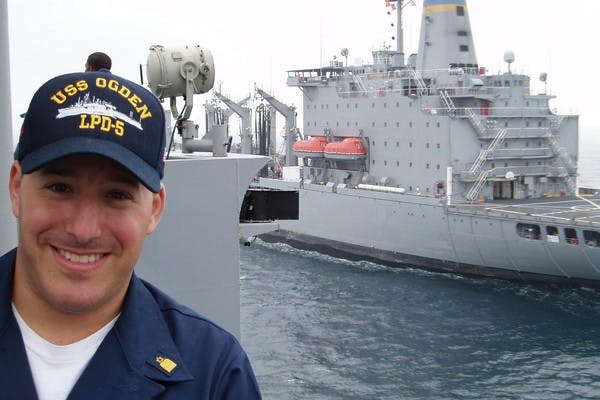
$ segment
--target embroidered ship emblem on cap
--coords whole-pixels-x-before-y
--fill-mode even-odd
[[[80,98],[76,103],[68,107],[59,109],[56,119],[58,119],[70,116],[77,116],[83,114],[87,114],[102,115],[122,120],[134,126],[140,130],[144,130],[140,122],[135,120],[131,117],[119,111],[109,102],[94,98],[90,100],[90,95],[88,92],[83,99]]]
[[[170,374],[177,366],[177,364],[173,361],[171,359],[159,356],[155,359],[161,369],[162,368],[165,371]]]

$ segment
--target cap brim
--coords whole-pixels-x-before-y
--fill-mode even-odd
[[[88,137],[71,137],[54,142],[31,152],[24,157],[21,161],[21,168],[23,173],[30,173],[53,161],[69,156],[81,154],[94,154],[106,157],[115,161],[120,164],[138,178],[141,183],[151,191],[155,193],[160,192],[160,177],[158,172],[134,153],[119,144],[106,140]]]

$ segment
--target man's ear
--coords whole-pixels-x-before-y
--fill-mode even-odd
[[[10,170],[9,183],[9,193],[12,209],[13,214],[16,218],[20,218],[19,217],[20,190],[22,181],[22,173],[19,161],[14,161],[12,165]]]
[[[149,235],[154,231],[158,224],[164,210],[166,197],[166,193],[165,189],[164,184],[161,183],[160,189],[158,193],[153,193],[152,208],[152,212],[151,219],[146,232]]]

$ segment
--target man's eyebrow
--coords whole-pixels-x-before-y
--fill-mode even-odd
[[[53,175],[62,176],[71,176],[75,175],[75,170],[72,168],[64,167],[60,165],[52,164],[48,165],[47,165],[40,168],[40,173],[45,176]]]

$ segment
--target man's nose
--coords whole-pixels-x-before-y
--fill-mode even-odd
[[[74,202],[67,224],[67,231],[75,237],[80,242],[84,243],[101,235],[101,218],[100,205],[98,200],[92,196],[82,196]]]

